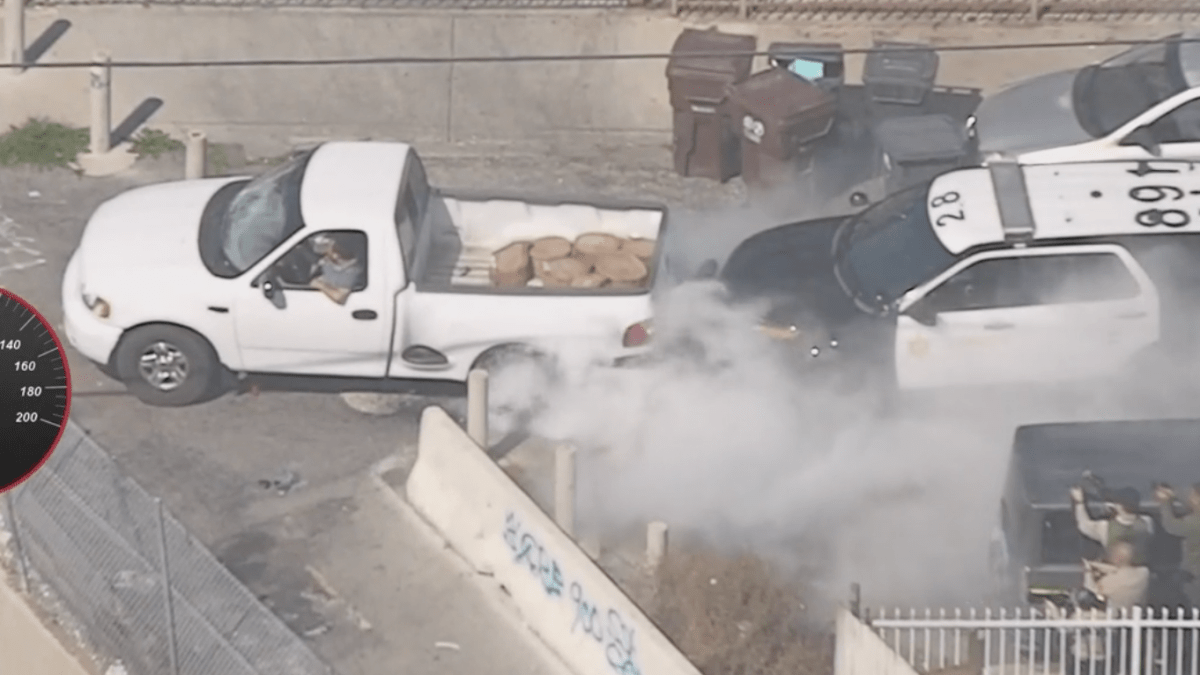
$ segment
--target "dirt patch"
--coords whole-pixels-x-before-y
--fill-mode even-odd
[[[761,675],[783,673],[794,675],[828,675],[833,672],[833,626],[813,616],[805,599],[811,594],[802,581],[749,552],[723,552],[695,542],[672,543],[672,549],[655,574],[646,579],[649,583],[624,583],[626,590],[680,649],[705,675]]]

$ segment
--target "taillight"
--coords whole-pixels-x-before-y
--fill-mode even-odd
[[[651,330],[650,321],[648,320],[631,325],[625,330],[622,341],[623,347],[628,348],[638,347],[647,343],[651,336]]]

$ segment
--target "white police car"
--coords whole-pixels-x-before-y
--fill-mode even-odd
[[[1025,164],[1049,164],[1066,162],[1135,159],[1200,159],[1200,31],[1172,35],[1158,41],[1133,47],[1101,62],[1076,69],[1054,72],[1023,80],[983,99],[967,122],[968,134],[974,137],[982,161],[1005,158]]]
[[[901,389],[1024,383],[1064,384],[1114,376],[1133,368],[1140,370],[1178,346],[1193,355],[1200,331],[1200,164],[1180,161],[1131,161],[1023,166],[1011,162],[951,171],[922,186],[892,196],[861,214],[786,225],[755,235],[738,246],[720,273],[733,298],[771,299],[770,325],[790,328],[782,334],[797,337],[804,353],[817,349],[823,358],[890,374]]]

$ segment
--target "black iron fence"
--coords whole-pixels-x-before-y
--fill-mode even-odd
[[[332,671],[310,648],[267,608],[145,490],[123,475],[111,457],[75,424],[68,422],[62,441],[46,466],[21,486],[4,495],[4,524],[19,576],[27,589],[45,583],[83,631],[86,640],[108,658],[119,659],[132,675],[332,675]]]

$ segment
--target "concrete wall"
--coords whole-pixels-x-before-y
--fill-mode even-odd
[[[189,126],[206,130],[214,141],[243,141],[252,154],[264,154],[298,138],[327,136],[397,138],[432,147],[449,143],[517,141],[534,149],[669,142],[670,116],[663,59],[650,60],[535,63],[157,69],[120,70],[113,77],[114,124],[149,96],[166,102],[150,124],[177,131]],[[178,60],[396,56],[447,57],[624,53],[666,53],[682,28],[709,25],[644,11],[422,11],[341,9],[71,6],[29,9],[26,31],[30,42],[57,19],[73,24],[42,61],[87,61],[96,49],[109,49],[116,60]],[[1085,22],[1042,25],[958,23],[907,25],[861,22],[720,22],[723,30],[758,34],[761,48],[776,40],[837,40],[851,48],[867,47],[874,39],[926,39],[948,45],[1147,38],[1165,35],[1179,28],[1181,21]],[[20,123],[29,116],[47,116],[84,126],[88,119],[88,75],[86,70],[42,69],[15,76],[0,72],[0,124]],[[1112,48],[944,53],[940,79],[947,84],[972,84],[990,89],[1022,76],[1085,63],[1112,52]],[[847,66],[852,74],[861,69],[861,58],[851,58]]]
[[[578,675],[696,675],[700,674],[648,618],[584,552],[498,467],[441,408],[429,407],[422,414],[417,461],[407,481],[408,501],[478,573],[489,579],[498,593],[505,593],[522,621]]]
[[[0,573],[0,672],[27,675],[90,675],[88,671],[63,646],[56,637],[42,622],[18,591],[10,586]]]
[[[889,646],[869,627],[845,609],[840,609],[836,623],[836,638],[834,675],[917,675],[917,671]]]

